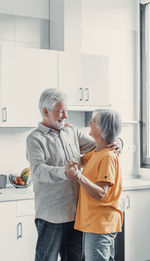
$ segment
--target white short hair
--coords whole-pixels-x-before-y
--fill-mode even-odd
[[[44,114],[43,113],[43,108],[47,108],[49,111],[53,110],[53,109],[57,103],[58,102],[65,102],[66,100],[66,95],[61,91],[54,88],[49,88],[42,92],[42,93],[39,100],[39,109],[43,118]]]
[[[101,109],[103,110],[98,110],[93,113],[94,116],[96,116],[96,122],[98,127],[101,131],[101,135],[104,140],[108,143],[110,144],[116,140],[118,135],[119,134],[121,130],[122,124],[121,118],[118,112],[114,110],[108,109]]]

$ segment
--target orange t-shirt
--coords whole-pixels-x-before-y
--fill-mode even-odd
[[[121,205],[120,198],[122,187],[121,174],[119,164],[118,157],[112,150],[108,149],[104,149],[104,150],[97,152],[93,150],[82,157],[85,164],[82,174],[95,184],[99,181],[109,182],[110,184],[108,191],[102,200],[100,201],[91,197],[84,188],[80,185],[79,197],[78,202],[77,211],[74,228],[81,231],[85,232],[94,233],[111,233],[120,232],[121,230],[123,219],[123,214],[121,210]]]

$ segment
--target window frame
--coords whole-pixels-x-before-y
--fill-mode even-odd
[[[140,160],[140,164],[142,168],[150,168],[150,142],[149,142],[150,136],[150,132],[148,136],[148,130],[150,130],[149,122],[148,105],[148,93],[150,90],[150,73],[147,72],[150,71],[150,50],[148,56],[147,53],[148,45],[150,48],[150,26],[148,27],[148,25],[146,22],[146,16],[145,12],[147,4],[140,4],[140,98],[141,96],[140,103],[140,133],[140,146],[141,150]],[[147,37],[147,27],[149,32],[149,37]],[[149,108],[149,114],[150,112],[150,106]],[[148,154],[148,150],[149,149],[149,156]],[[148,144],[149,144],[149,148],[148,148]]]

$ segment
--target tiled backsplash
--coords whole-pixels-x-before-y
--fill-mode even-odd
[[[28,17],[4,14],[0,14],[0,45],[7,45],[25,47],[36,48],[45,49],[49,49],[50,47],[50,21],[47,19],[43,19]]]

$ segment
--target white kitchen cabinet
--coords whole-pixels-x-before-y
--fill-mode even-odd
[[[14,202],[1,202],[0,205],[0,259],[1,261],[5,261],[16,260],[16,251],[18,251],[16,247],[16,203]]]
[[[58,57],[59,57],[58,60],[59,67],[58,65],[59,70],[59,74],[58,78],[59,78],[58,86],[60,90],[64,91],[67,95],[68,101],[68,105],[71,106],[77,105],[82,105],[83,103],[83,89],[81,85],[82,80],[82,72],[81,59],[81,55],[77,53],[59,52]]]
[[[150,237],[149,239],[150,231],[150,227],[149,223],[150,219],[150,210],[149,206],[150,198],[150,189],[144,189],[142,190],[138,190],[126,191],[124,192],[125,206],[125,237],[124,235],[125,241],[125,261],[143,261],[150,260]]]
[[[0,214],[1,212],[0,221],[0,231],[1,235],[0,240],[0,260],[5,261],[15,260],[16,261],[33,261],[35,254],[35,249],[37,237],[37,234],[34,222],[34,200],[19,200],[21,201],[0,202]]]
[[[87,54],[83,54],[68,52],[59,52],[58,55],[59,73],[58,75],[59,81],[58,85],[60,89],[67,93],[68,99],[68,106],[72,106],[71,109],[91,110],[93,110],[93,108],[109,106],[109,96],[108,65],[109,67],[108,61],[108,57],[99,55]],[[73,106],[78,106],[74,108]]]
[[[34,214],[34,200],[21,200],[16,202],[16,219],[17,239],[17,247],[19,250],[17,255],[17,259],[14,261],[21,261],[34,260],[35,256],[35,250],[36,246],[37,234],[36,228],[34,222],[35,215]]]
[[[41,118],[38,106],[38,102],[41,92],[47,88],[57,88],[57,52],[49,50],[42,50],[29,48],[11,47],[1,47],[0,52],[0,96],[1,116],[0,127],[31,127],[37,126],[38,121],[42,120]]]
[[[82,60],[83,76],[82,81],[83,79],[83,84],[82,84],[84,91],[85,89],[85,94],[84,98],[86,106],[90,106],[101,107],[109,106],[109,65],[108,56],[103,55],[87,54],[82,54],[81,58]]]
[[[35,257],[36,239],[37,237],[36,228],[34,224],[34,216],[24,216],[22,217],[17,217],[16,223],[17,231],[17,249],[19,249],[18,253],[15,261],[25,261],[29,260],[33,261]]]

